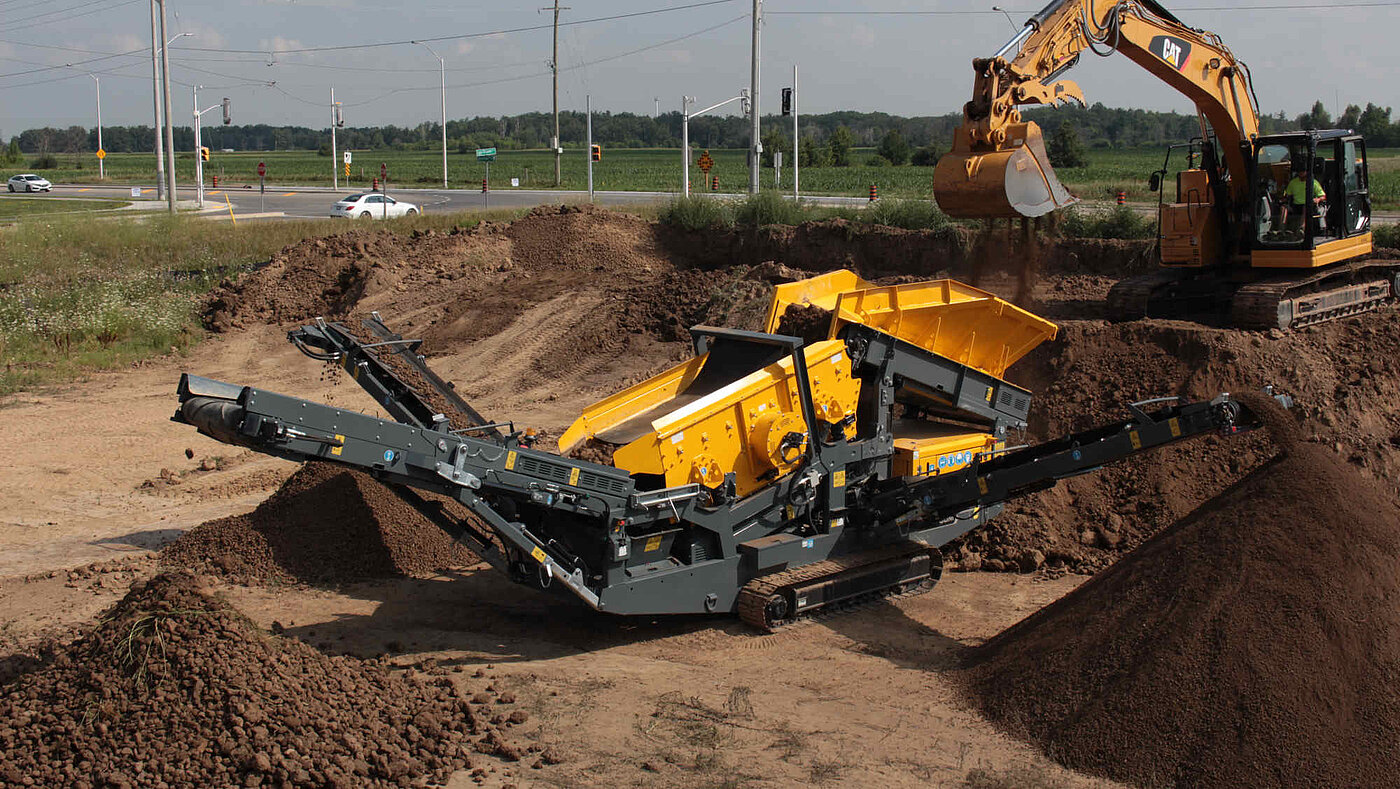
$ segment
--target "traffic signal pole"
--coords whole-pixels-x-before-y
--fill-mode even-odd
[[[749,189],[750,194],[757,194],[760,189],[760,164],[762,149],[760,121],[760,83],[762,0],[753,0],[751,74],[751,84],[750,88],[751,106],[750,178]]]

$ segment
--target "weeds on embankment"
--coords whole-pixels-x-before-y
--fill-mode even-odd
[[[78,217],[61,217],[0,229],[0,398],[21,390],[69,381],[94,371],[117,369],[146,358],[185,351],[204,335],[197,316],[200,299],[217,283],[255,266],[289,243],[345,231],[347,223],[323,221],[247,222],[235,225],[193,217],[158,215],[127,221],[95,221]],[[400,232],[474,224],[482,215],[444,214],[412,217],[374,224],[374,228]],[[504,211],[489,216],[511,217],[519,211]]]
[[[662,206],[656,214],[659,221],[690,231],[772,225],[796,225],[804,222],[838,218],[862,224],[890,226],[913,230],[941,230],[954,224],[930,199],[881,199],[865,207],[833,207],[793,201],[773,191],[766,191],[740,199],[728,199],[696,195],[675,198]]]

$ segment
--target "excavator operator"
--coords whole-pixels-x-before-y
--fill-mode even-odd
[[[1304,163],[1295,173],[1283,192],[1283,205],[1285,217],[1285,226],[1290,231],[1302,233],[1304,217],[1308,215],[1308,203],[1310,202],[1315,206],[1314,215],[1327,196],[1319,180],[1312,180],[1311,201],[1307,193],[1307,186],[1309,179],[1309,168]]]

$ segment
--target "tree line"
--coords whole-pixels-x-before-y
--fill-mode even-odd
[[[799,159],[808,166],[851,164],[852,148],[879,148],[866,164],[928,163],[949,146],[954,129],[963,121],[960,114],[908,117],[887,114],[841,111],[800,117]],[[1197,115],[1110,107],[1097,103],[1087,107],[1049,107],[1026,110],[1024,118],[1037,122],[1048,134],[1062,125],[1070,124],[1088,149],[1137,148],[1179,142],[1199,135]],[[549,147],[553,121],[549,113],[535,112],[511,116],[485,117],[448,121],[449,147],[463,153],[482,147],[525,149]],[[241,151],[320,150],[329,155],[330,129],[254,124],[205,127],[202,141],[211,148]],[[1400,123],[1392,122],[1390,107],[1350,105],[1340,117],[1332,119],[1319,100],[1310,111],[1290,119],[1282,112],[1260,118],[1264,133],[1334,126],[1361,130],[1372,147],[1400,146]],[[612,148],[680,147],[682,118],[678,111],[656,116],[601,112],[593,115],[593,142]],[[339,147],[362,150],[436,150],[440,145],[439,124],[426,122],[413,126],[348,127],[335,130]],[[97,130],[74,125],[65,129],[45,128],[25,130],[10,140],[25,155],[78,153],[97,149]],[[749,121],[739,116],[704,116],[690,121],[690,139],[697,148],[747,148]],[[154,149],[154,131],[144,126],[104,126],[102,143],[108,152],[136,152]],[[761,125],[766,149],[792,154],[791,118],[765,116]],[[560,113],[560,144],[571,147],[585,145],[587,120],[582,112]],[[193,146],[193,128],[177,127],[174,132],[176,149],[189,151]]]

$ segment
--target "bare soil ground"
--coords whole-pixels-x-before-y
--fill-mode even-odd
[[[280,522],[252,512],[298,471],[293,464],[230,448],[170,422],[178,373],[185,371],[372,412],[373,403],[338,371],[303,357],[284,340],[286,329],[317,316],[351,322],[375,309],[404,336],[424,338],[430,365],[482,414],[558,435],[588,403],[687,355],[685,327],[702,322],[757,328],[771,281],[789,269],[710,258],[676,264],[678,237],[636,218],[583,208],[538,210],[520,222],[402,240],[364,229],[287,248],[260,271],[215,293],[206,317],[214,336],[183,359],[168,358],[51,393],[22,396],[1,411],[0,522],[0,691],[48,637],[72,640],[137,583],[161,571],[152,552],[207,521],[223,524],[205,559],[250,545],[254,572],[221,572],[202,583],[258,627],[329,655],[448,670],[457,691],[471,695],[483,679],[529,715],[508,733],[520,747],[552,748],[561,760],[490,761],[454,774],[447,785],[668,786],[908,785],[1115,786],[1054,765],[1034,746],[1004,735],[966,696],[959,667],[974,647],[1076,588],[1088,572],[1104,568],[1270,460],[1276,449],[1263,432],[1233,441],[1210,439],[1152,455],[1028,499],[948,553],[956,568],[1006,571],[950,574],[933,593],[759,637],[727,618],[618,619],[590,614],[568,599],[526,590],[479,566],[455,566],[441,544],[385,526],[378,490],[336,482],[370,511],[354,543],[318,547],[358,551],[377,540],[381,558],[324,573],[278,560]],[[1393,496],[1400,414],[1393,397],[1400,340],[1395,309],[1279,337],[1166,320],[1109,325],[1100,312],[1115,257],[1137,267],[1141,248],[1100,244],[1052,248],[1029,292],[1029,306],[1062,323],[1062,335],[1013,369],[1013,379],[1037,392],[1031,439],[1122,417],[1124,403],[1162,393],[1198,396],[1274,383],[1295,391],[1309,420],[1301,438],[1337,463],[1367,467]],[[762,243],[797,274],[848,263],[884,281],[952,275],[1009,296],[1028,284],[988,263],[920,253],[946,242],[899,230],[855,238],[859,260],[841,259],[840,228],[805,228]],[[310,530],[302,539],[332,541],[335,533]]]

